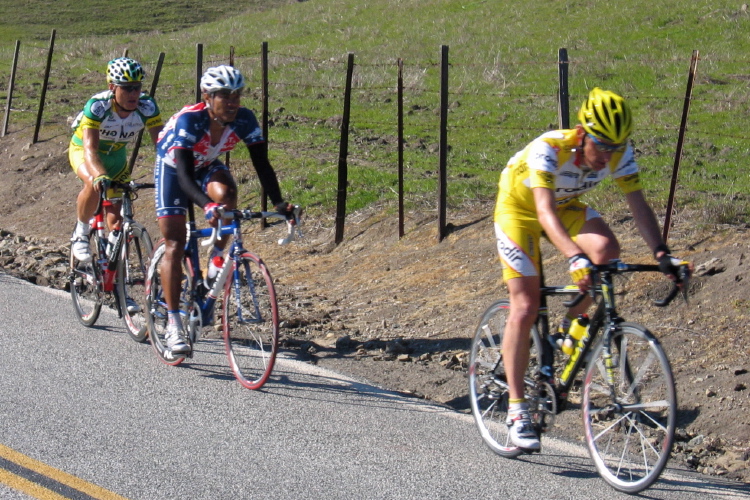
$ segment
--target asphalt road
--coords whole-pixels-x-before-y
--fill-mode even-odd
[[[96,327],[87,329],[77,322],[69,296],[0,274],[0,499],[35,498],[221,499],[498,498],[633,498],[614,491],[597,476],[584,448],[545,438],[543,453],[511,461],[497,456],[484,446],[470,416],[405,398],[331,372],[283,358],[278,361],[271,381],[260,392],[243,389],[229,372],[221,343],[200,343],[193,359],[176,368],[160,364],[148,345],[131,342],[113,311],[104,309]],[[671,468],[643,497],[662,499],[750,498],[750,491],[735,483],[724,482]]]

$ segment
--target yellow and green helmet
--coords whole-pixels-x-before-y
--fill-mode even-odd
[[[142,66],[135,60],[126,57],[122,57],[108,61],[107,70],[107,82],[116,85],[123,85],[136,82],[141,82],[145,75]]]

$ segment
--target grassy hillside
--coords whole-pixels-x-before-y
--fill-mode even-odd
[[[330,213],[335,198],[339,132],[335,117],[342,112],[347,53],[356,54],[350,147],[349,212],[378,201],[395,201],[396,171],[396,106],[397,58],[404,60],[407,204],[434,208],[437,161],[440,45],[448,45],[450,62],[449,169],[449,201],[454,207],[467,202],[491,203],[500,169],[510,156],[541,132],[557,125],[557,51],[566,47],[570,58],[571,119],[588,90],[598,85],[626,95],[636,111],[637,127],[634,137],[650,199],[662,213],[666,203],[692,51],[700,52],[676,205],[682,216],[713,223],[750,221],[748,195],[750,180],[743,167],[748,152],[750,15],[737,1],[651,2],[566,1],[532,0],[522,3],[505,1],[391,0],[364,3],[357,0],[259,1],[242,3],[249,11],[233,15],[233,4],[217,0],[209,13],[204,3],[189,1],[148,2],[135,0],[120,8],[96,7],[100,2],[27,2],[22,9],[2,0],[4,19],[0,27],[0,89],[5,96],[15,39],[21,39],[21,54],[10,131],[34,127],[51,25],[70,14],[75,20],[72,26],[58,29],[42,137],[65,133],[65,119],[75,114],[89,95],[103,88],[103,70],[107,60],[128,51],[152,72],[160,51],[167,55],[156,94],[165,116],[194,100],[196,44],[203,44],[205,66],[226,62],[233,46],[236,64],[251,81],[245,104],[259,110],[261,42],[269,42],[272,160],[290,197],[314,210]],[[231,160],[239,178],[248,180],[247,201],[251,203],[255,192],[251,170],[242,152]],[[605,211],[622,199],[607,190],[596,190],[594,202]]]

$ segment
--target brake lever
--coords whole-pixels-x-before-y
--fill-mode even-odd
[[[217,241],[221,241],[221,230],[224,217],[226,211],[224,207],[220,206],[215,209],[220,215],[218,219],[216,227],[212,227],[212,231],[211,236],[207,239],[201,241],[201,246],[206,247],[214,245]]]
[[[293,216],[286,219],[287,227],[287,237],[278,240],[278,245],[286,245],[293,241],[294,239],[303,237],[300,227],[301,223],[301,216],[302,210],[299,205],[295,205],[293,211]]]
[[[678,280],[674,282],[669,294],[663,299],[654,301],[654,304],[658,307],[665,307],[681,292],[686,304],[688,303],[688,295],[690,271],[688,262],[684,262],[679,266],[678,276]]]

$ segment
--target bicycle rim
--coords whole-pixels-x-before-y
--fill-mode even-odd
[[[162,240],[155,250],[149,268],[146,286],[147,308],[148,313],[147,317],[149,334],[148,338],[158,358],[163,362],[169,365],[178,365],[184,361],[185,355],[173,355],[168,348],[165,336],[168,322],[168,308],[164,297],[160,269],[162,259],[166,248]],[[190,300],[193,278],[192,270],[187,259],[183,259],[183,274],[181,280],[180,302],[179,306],[184,328],[188,326],[188,318],[193,308]]]
[[[269,271],[260,258],[250,253],[243,253],[235,263],[234,276],[225,286],[223,305],[223,326],[226,351],[231,369],[239,382],[248,389],[260,389],[267,381],[273,369],[278,348],[279,332],[279,317],[275,291]]]
[[[71,248],[70,255],[70,291],[76,315],[81,323],[86,326],[92,326],[98,319],[104,298],[102,286],[103,279],[99,263],[98,236],[94,233],[89,236],[89,241],[92,257],[89,262],[82,262],[75,258]]]
[[[592,458],[601,477],[616,490],[632,494],[643,490],[657,480],[667,463],[673,446],[677,407],[674,383],[669,362],[658,340],[648,330],[638,325],[623,322],[612,336],[611,361],[613,366],[614,384],[607,384],[603,344],[599,343],[593,353],[584,377],[583,410],[585,437]]]
[[[502,345],[505,326],[509,310],[509,300],[500,300],[489,307],[484,314],[477,328],[472,342],[469,365],[469,396],[473,415],[485,444],[496,453],[505,457],[514,458],[525,452],[511,443],[507,421],[509,397],[508,386],[502,356]],[[541,406],[535,401],[541,396],[545,398],[541,405],[550,404],[554,405],[554,395],[541,394],[535,390],[536,385],[532,382],[541,362],[541,351],[538,331],[534,325],[530,337],[530,345],[531,353],[529,367],[525,376],[527,382],[525,396],[532,410]],[[532,412],[532,419],[538,424],[543,416],[537,412]]]
[[[146,284],[149,260],[152,250],[152,244],[151,239],[146,229],[138,224],[132,224],[125,236],[122,255],[118,263],[117,274],[117,295],[128,334],[135,342],[145,342],[148,336],[148,322],[147,315],[148,307],[146,303]],[[138,311],[128,312],[128,298],[137,305]]]

